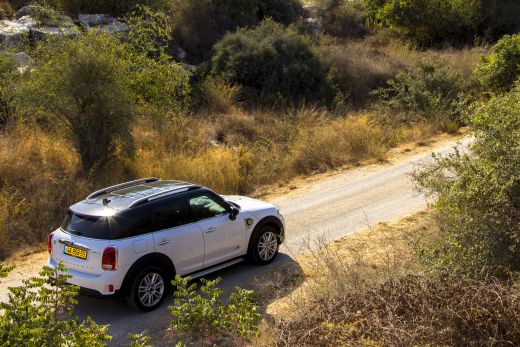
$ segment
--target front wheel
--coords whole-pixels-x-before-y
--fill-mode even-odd
[[[269,226],[263,226],[260,230],[256,236],[253,245],[250,256],[253,263],[260,265],[266,265],[272,262],[275,258],[278,252],[278,239],[279,237],[277,231],[273,227]]]
[[[127,299],[128,304],[133,308],[144,312],[148,312],[156,309],[161,305],[165,297],[165,284],[164,280],[165,276],[163,272],[160,268],[153,266],[149,266],[140,271],[133,281]]]

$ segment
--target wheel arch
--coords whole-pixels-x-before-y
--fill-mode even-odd
[[[248,245],[247,254],[251,254],[251,252],[254,246],[253,245],[255,239],[260,230],[265,226],[270,226],[274,228],[278,233],[280,237],[278,240],[278,244],[282,244],[284,237],[284,228],[282,223],[277,217],[273,216],[267,216],[260,220],[256,225],[253,230],[249,239]]]
[[[143,256],[136,261],[134,263],[127,272],[123,280],[120,290],[122,294],[127,295],[132,281],[137,274],[144,268],[148,266],[155,266],[160,268],[164,272],[167,277],[165,280],[168,286],[174,278],[176,273],[174,264],[169,257],[164,254],[155,252],[154,253],[150,253]]]

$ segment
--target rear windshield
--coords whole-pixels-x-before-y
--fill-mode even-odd
[[[62,229],[72,234],[84,237],[98,239],[107,240],[114,239],[117,234],[119,234],[121,228],[120,221],[112,217],[86,217],[77,215],[69,211],[66,216],[61,226]]]

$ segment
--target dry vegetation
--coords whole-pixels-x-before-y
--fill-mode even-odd
[[[308,245],[309,253],[260,279],[259,302],[267,307],[262,340],[257,341],[257,345],[270,344],[280,346],[483,346],[518,344],[520,340],[518,315],[520,311],[519,294],[514,281],[498,281],[495,277],[480,280],[464,279],[444,272],[439,276],[422,273],[417,261],[412,257],[407,240],[413,239],[418,232],[434,238],[438,231],[432,209],[413,213],[378,225],[363,232],[329,243],[324,239],[314,245]]]

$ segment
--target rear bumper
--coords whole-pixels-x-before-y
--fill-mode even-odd
[[[80,287],[80,293],[89,296],[104,298],[116,298],[124,296],[124,291],[121,287],[125,273],[129,269],[126,267],[120,267],[114,271],[105,271],[99,275],[86,274],[81,272],[70,269],[65,273],[73,276],[66,281],[69,284],[75,285]],[[58,265],[50,256],[47,262],[47,267],[54,269]],[[111,284],[113,287],[113,292],[109,291]]]

